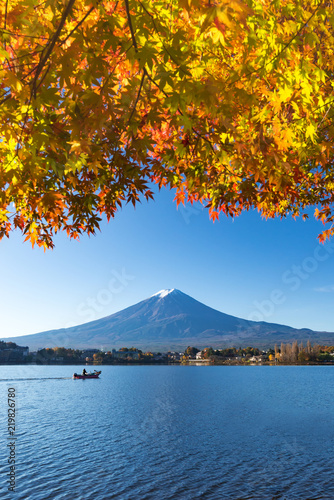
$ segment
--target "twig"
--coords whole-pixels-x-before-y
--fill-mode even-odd
[[[144,82],[146,75],[147,77],[147,72],[145,68],[143,68],[143,74],[141,80],[140,85],[135,103],[128,121],[128,125],[129,124],[135,112],[140,96],[141,92]]]
[[[71,10],[76,0],[70,0],[64,11],[61,19],[57,29],[52,38],[50,44],[45,48],[47,49],[44,56],[42,56],[38,65],[36,71],[34,78],[32,82],[32,93],[36,98],[36,86],[37,80],[45,65],[56,43],[62,29]]]
[[[8,4],[8,0],[6,0],[5,11],[4,28],[5,31],[6,29],[7,24],[7,20]],[[5,39],[4,46],[5,51],[6,49],[6,41]]]
[[[14,36],[23,37],[21,38],[37,39],[48,40],[48,38],[43,36],[39,36],[27,35],[20,33],[16,33],[7,29],[8,28],[0,28],[0,32],[3,33],[9,34]]]
[[[125,1],[125,5],[128,23],[131,35],[131,36],[136,53],[138,53],[138,47],[134,32],[132,22],[130,13],[129,4],[128,0],[123,0]]]
[[[166,46],[161,38],[160,39],[161,43],[163,48],[170,58],[179,68],[185,75],[187,75],[186,71],[182,68],[180,64],[174,57],[170,52]],[[139,2],[143,9],[147,14],[151,18],[154,29],[159,36],[159,32],[157,26],[155,22],[154,16],[149,12],[140,0],[139,1]]]
[[[95,6],[93,6],[86,14],[81,20],[71,31],[66,37],[65,39],[60,41],[61,44],[64,44],[68,39],[80,26],[87,18],[95,8]]]
[[[332,106],[331,103],[328,109],[322,119],[320,123],[317,128],[321,128],[320,127],[326,118]]]
[[[51,65],[51,63],[49,63],[42,78],[41,79],[35,89],[35,92],[37,92],[37,91],[42,84],[50,69]]]
[[[264,63],[263,65],[258,68],[251,71],[242,76],[246,78],[255,73],[266,67],[268,65],[272,63],[275,59],[279,58],[282,53],[290,46],[293,41],[308,24],[310,21],[314,16],[319,8],[320,8],[321,4],[319,4],[308,19],[295,34],[286,45],[282,48],[280,52],[271,59],[268,63]],[[233,84],[234,84],[241,80],[238,77],[237,79],[233,81],[228,85],[229,87]]]

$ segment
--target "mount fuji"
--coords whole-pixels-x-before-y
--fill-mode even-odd
[[[176,289],[161,290],[161,291],[138,303],[112,315],[87,323],[78,326],[6,339],[15,342],[20,345],[27,345],[32,350],[43,347],[69,347],[78,349],[91,348],[116,349],[122,347],[135,347],[147,350],[176,350],[185,349],[189,344],[199,348],[210,347],[243,346],[268,347],[280,342],[305,341],[309,339],[314,342],[334,344],[334,333],[317,332],[307,329],[295,329],[288,326],[270,323],[245,320],[224,313],[211,308]]]

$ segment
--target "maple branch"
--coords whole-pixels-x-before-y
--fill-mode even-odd
[[[210,145],[211,150],[215,153],[217,153],[216,152],[212,144],[212,141],[209,139],[204,135],[199,132],[193,127],[191,127],[192,131],[200,138],[202,139]],[[161,90],[158,84],[154,79],[153,77],[149,75],[147,71],[146,70],[146,74],[150,81],[164,94],[167,99],[169,96],[162,88]],[[184,114],[178,107],[177,109],[178,113],[182,116],[184,116]],[[227,168],[225,169],[229,171]]]
[[[8,0],[6,0],[5,11],[4,28],[4,30],[6,30],[7,20],[8,4]],[[4,48],[6,51],[6,41],[4,41]]]
[[[317,111],[322,108],[328,106],[326,105],[330,105],[330,107],[325,114],[321,122],[318,126],[319,127],[326,117],[331,107],[333,102],[334,102],[334,98],[324,104],[321,105],[314,109],[313,112]],[[305,116],[302,116],[302,117],[291,120],[291,123],[295,123],[302,120],[305,120]],[[323,130],[325,129],[320,129]],[[326,126],[325,128],[327,128]]]
[[[128,0],[125,0],[125,4],[128,23],[134,48],[136,53],[138,53],[138,47],[133,28],[131,17]],[[153,83],[155,83],[148,73],[144,65],[143,72],[143,73],[140,85],[135,103],[129,119],[128,124],[130,122],[136,109],[140,96],[140,95],[146,75]]]
[[[331,103],[328,109],[322,119],[320,123],[317,128],[319,129],[322,124],[325,120],[330,110],[331,110],[332,105]]]
[[[310,21],[314,16],[320,7],[321,5],[320,3],[316,8],[311,15],[301,27],[290,40],[281,50],[278,54],[273,57],[269,62],[265,63],[261,66],[260,67],[249,72],[242,76],[245,78],[261,70],[281,56],[282,53],[290,46],[293,41],[301,32],[308,24]],[[242,78],[240,77],[230,83],[229,86],[236,83]]]
[[[282,48],[280,52],[269,61],[270,62],[265,65],[267,65],[271,63],[276,59],[290,46],[293,41],[307,25],[314,16],[319,8],[320,8],[321,4],[320,3],[311,15],[307,20],[295,34],[286,45]]]
[[[10,99],[11,98],[11,94],[8,95],[1,100],[0,101],[0,106]]]
[[[19,33],[16,33],[7,29],[8,28],[0,28],[0,32],[3,33],[9,34],[15,36],[32,39],[36,38],[37,39],[48,40],[48,38],[46,37],[41,36],[27,35]]]
[[[138,48],[132,24],[128,0],[125,0],[125,2],[127,17],[133,43],[136,52],[138,52]],[[163,93],[167,99],[169,96],[164,90],[160,88],[156,81],[149,74],[144,66],[144,72],[142,82],[145,74],[153,84],[157,86],[162,93]],[[213,152],[215,152],[211,141],[200,133],[192,126],[192,131],[200,138],[201,138],[209,144]],[[141,2],[139,2],[142,7],[147,14],[151,17],[155,31],[158,32],[153,16],[145,7]],[[179,63],[174,59],[168,50],[165,46],[163,42],[162,43],[163,47],[166,52],[176,64],[180,67]],[[181,116],[184,116],[183,112],[178,108],[177,110]],[[139,94],[137,99],[135,107],[138,101]],[[185,74],[187,73],[181,68]],[[131,116],[131,119],[134,111],[134,109]]]
[[[6,30],[7,17],[8,7],[8,0],[6,0],[5,11],[4,27],[4,30]]]
[[[143,9],[147,14],[151,18],[154,29],[157,34],[158,35],[161,42],[163,48],[170,58],[178,67],[185,75],[187,75],[186,71],[182,68],[180,64],[173,56],[165,45],[163,41],[160,36],[158,29],[156,25],[154,17],[146,8],[140,0],[139,2]]]
[[[169,96],[164,90],[160,88],[158,84],[154,79],[147,71],[144,66],[144,71],[141,84],[135,105],[132,113],[130,119],[131,119],[135,110],[139,97],[141,89],[145,76],[147,76],[150,81],[164,94],[167,99]],[[131,34],[131,36],[136,53],[138,53],[138,47],[134,32],[129,8],[129,4],[128,0],[125,0],[125,4],[128,23]],[[200,137],[210,144],[210,146],[214,152],[214,150],[211,141],[197,131],[192,127],[193,132]],[[183,112],[178,108],[177,110],[181,116],[183,116]],[[144,9],[152,18],[152,15],[144,8]],[[167,53],[169,52],[165,49]]]
[[[125,2],[126,13],[131,36],[136,53],[138,53],[138,47],[134,32],[132,22],[130,13],[129,4],[128,0],[124,0]]]
[[[93,6],[80,21],[71,31],[66,37],[64,40],[60,41],[61,44],[64,44],[68,39],[80,26],[87,18],[95,8],[95,6]]]
[[[96,7],[97,6],[93,6],[80,21],[71,31],[66,37],[64,40],[60,41],[61,44],[64,44],[68,39],[81,25],[93,11]],[[117,1],[115,5],[113,10],[110,15],[113,15],[117,8],[119,1]],[[100,3],[101,0],[97,0],[99,1],[96,3]]]
[[[141,80],[140,85],[135,103],[128,121],[128,125],[129,124],[135,112],[140,96],[141,92],[144,82],[145,78],[148,74],[145,68],[143,68],[143,74]]]
[[[37,9],[43,5],[45,5],[48,1],[49,0],[45,0],[41,2],[37,5],[35,6],[34,7],[35,12]]]
[[[16,69],[34,65],[35,63],[31,62],[31,63],[26,62],[28,63],[16,64],[15,67]],[[12,69],[8,61],[4,63],[0,63],[0,67],[1,65],[3,69]],[[35,69],[36,65],[35,64],[34,69]]]
[[[214,153],[216,153],[212,144],[212,141],[199,132],[193,127],[192,126],[192,131],[200,138],[201,138],[210,145],[211,148]],[[146,75],[151,82],[163,93],[166,98],[169,98],[169,96],[164,90],[159,87],[159,85],[151,75],[150,76],[146,69]],[[184,113],[178,108],[177,107],[177,112],[182,116],[184,116]]]
[[[37,80],[51,53],[56,43],[62,29],[71,10],[76,0],[70,0],[63,12],[62,17],[59,24],[57,29],[52,38],[50,44],[46,48],[46,52],[44,56],[42,56],[37,67],[36,72],[34,78],[32,82],[32,93],[36,98],[36,86]]]
[[[28,52],[19,56],[13,57],[12,57],[9,62],[7,58],[8,64],[10,68],[10,63],[12,63],[19,60],[20,59],[22,59],[28,56],[36,55],[41,52],[43,52],[43,49],[39,50],[32,51],[28,53]],[[34,63],[24,63],[27,65],[36,64]],[[16,53],[13,48],[12,50],[16,55]],[[2,67],[4,64],[6,63],[2,63]],[[10,47],[12,48],[11,44]]]
[[[38,88],[41,86],[49,71],[51,66],[51,63],[49,63],[45,72],[43,76],[36,87],[35,88],[35,92],[37,92]]]

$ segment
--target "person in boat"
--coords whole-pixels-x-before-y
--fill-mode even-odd
[[[82,374],[84,377],[87,373],[85,369],[85,367],[82,372]]]

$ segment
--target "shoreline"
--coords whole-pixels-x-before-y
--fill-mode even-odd
[[[334,362],[323,362],[293,363],[253,363],[238,363],[220,362],[220,363],[208,361],[189,360],[187,361],[161,362],[131,362],[102,364],[88,363],[64,363],[60,362],[56,363],[4,363],[0,364],[0,366],[25,366],[23,367],[34,366],[86,366],[102,367],[109,366],[240,366],[246,367],[249,366],[274,366],[278,367],[289,366],[334,366]]]

